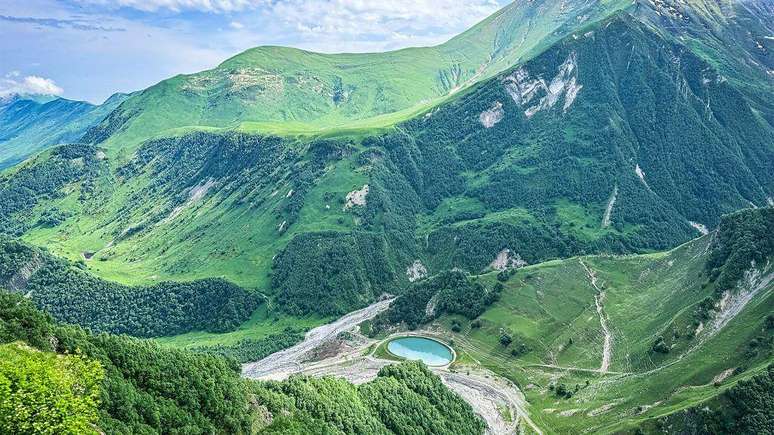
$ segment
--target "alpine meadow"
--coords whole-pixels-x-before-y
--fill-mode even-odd
[[[769,0],[517,0],[442,45],[366,53],[320,53],[282,46],[253,47],[206,71],[177,75],[134,93],[116,92],[101,105],[40,93],[0,93],[0,434],[774,434],[774,3]],[[127,15],[159,14],[162,24],[213,13],[215,0],[198,13],[121,1],[108,10]],[[347,1],[305,0],[329,8],[344,8]],[[77,17],[58,26],[86,26]],[[226,2],[237,8],[265,2]],[[83,9],[106,2],[75,2]],[[272,6],[297,7],[296,0]]]

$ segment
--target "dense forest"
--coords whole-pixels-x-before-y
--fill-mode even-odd
[[[0,294],[0,387],[0,431],[11,433],[36,432],[28,427],[61,429],[55,433],[175,434],[250,433],[404,433],[481,434],[485,427],[483,421],[475,415],[469,405],[445,387],[442,381],[418,362],[384,367],[375,381],[357,387],[342,380],[293,377],[283,382],[260,383],[239,378],[240,369],[235,361],[218,356],[165,348],[150,341],[106,334],[94,335],[76,326],[60,325],[19,295]]]
[[[153,285],[131,287],[100,279],[63,260],[57,259],[44,252],[12,240],[0,239],[0,284],[4,284],[12,290],[28,294],[36,305],[60,321],[80,325],[95,332],[110,332],[116,334],[127,334],[138,337],[154,337],[174,335],[192,331],[226,332],[234,329],[247,320],[254,311],[263,301],[263,297],[221,279],[208,279],[190,282],[165,282]],[[35,268],[28,271],[31,275],[22,280],[17,273],[28,265]]]
[[[167,349],[148,341],[104,334],[92,335],[77,327],[55,324],[49,316],[40,312],[29,302],[16,295],[1,294],[0,299],[0,341],[5,343],[22,341],[41,351],[82,356],[98,363],[104,372],[104,378],[100,383],[98,428],[108,433],[192,433],[245,433],[250,430],[252,418],[247,405],[247,393],[244,383],[240,380],[237,366],[217,357]],[[44,378],[36,381],[43,383],[54,382]]]
[[[393,284],[396,274],[387,255],[387,246],[383,236],[375,233],[358,232],[350,234],[333,232],[302,234],[294,238],[285,250],[276,257],[273,266],[272,286],[278,294],[278,300],[285,310],[294,314],[303,314],[314,313],[325,315],[342,315],[362,307],[384,292],[394,291]]]
[[[479,316],[493,303],[498,299],[502,290],[502,285],[498,283],[491,289],[487,288],[476,279],[460,271],[448,271],[413,285],[409,288],[393,302],[389,310],[375,318],[372,324],[372,333],[378,332],[390,326],[397,325],[406,325],[409,329],[413,329],[443,314],[459,314],[472,320]]]
[[[325,378],[292,377],[287,381],[279,383],[273,382],[255,385],[252,390],[258,399],[275,418],[263,432],[269,434],[343,433],[360,434],[395,434],[424,433],[458,435],[483,433],[486,427],[483,421],[475,415],[469,405],[445,387],[439,378],[434,375],[421,363],[404,363],[385,367],[380,371],[376,380],[360,386],[354,386],[341,379]]]
[[[19,170],[0,174],[0,234],[20,235],[39,222],[32,219],[31,211],[40,201],[54,199],[63,196],[61,189],[71,183],[91,178],[108,168],[97,157],[98,148],[90,145],[75,144],[58,147],[52,150],[49,155],[36,159],[25,165]],[[50,224],[51,220],[44,220],[43,224]],[[90,186],[86,185],[85,190]]]
[[[753,266],[764,267],[774,254],[774,208],[768,208],[742,211],[724,216],[722,220],[713,243],[712,253],[706,265],[710,280],[715,282],[715,287],[719,297],[721,293],[734,287],[746,271],[750,270]]]

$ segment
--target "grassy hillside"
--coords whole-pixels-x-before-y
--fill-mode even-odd
[[[101,121],[125,100],[130,96],[123,94],[115,94],[101,105],[96,106],[86,102],[69,100],[61,98],[43,99],[32,96],[16,96],[6,101],[0,100],[0,169],[19,163],[34,154],[54,145],[77,142],[87,130]]]
[[[627,253],[668,249],[718,225],[721,214],[751,205],[765,206],[774,194],[772,129],[748,99],[701,58],[680,45],[669,42],[629,16],[618,15],[559,42],[530,61],[468,89],[437,108],[382,135],[355,134],[326,138],[264,136],[231,130],[179,130],[172,136],[147,140],[134,152],[111,156],[109,151],[88,144],[57,149],[4,175],[2,183],[4,229],[75,261],[87,255],[86,268],[99,276],[126,284],[151,284],[161,280],[190,280],[221,276],[241,286],[261,290],[292,314],[338,315],[357,308],[385,292],[398,293],[408,285],[412,268],[428,275],[457,267],[476,274],[488,269],[502,255],[505,262],[535,263],[587,253]]]
[[[727,248],[725,242],[732,233],[765,245],[771,242],[771,232],[758,232],[755,224],[771,214],[771,209],[746,211],[725,219],[718,232],[691,242],[667,253],[622,257],[600,256],[574,258],[527,267],[510,274],[480,276],[486,286],[504,284],[499,298],[477,318],[443,315],[427,327],[453,340],[460,358],[458,368],[463,371],[468,364],[485,366],[519,384],[531,405],[532,418],[551,434],[587,430],[600,433],[632,430],[645,421],[652,431],[661,417],[695,406],[764,371],[774,360],[774,283],[772,279],[771,252],[763,255],[767,261],[727,262],[728,269],[738,271],[730,289],[711,270],[714,259],[723,252],[734,251],[728,258],[739,258],[744,247]],[[739,404],[738,419],[746,415],[747,405]]]
[[[217,127],[235,127],[247,121],[263,135],[269,132],[298,133],[349,126],[354,120],[360,126],[391,125],[422,109],[479,81],[490,77],[533,55],[574,30],[578,24],[596,21],[632,4],[631,0],[612,0],[560,3],[544,0],[528,2],[515,2],[461,35],[439,46],[407,49],[384,53],[350,54],[322,54],[281,47],[257,47],[231,58],[212,70],[165,80],[130,99],[85,137],[85,141],[104,142],[108,148],[124,148],[170,129],[194,126]]]

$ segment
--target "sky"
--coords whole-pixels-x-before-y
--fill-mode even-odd
[[[15,93],[47,94],[100,103],[115,92],[130,92],[143,89],[175,74],[191,73],[214,67],[224,60],[249,48],[262,45],[282,45],[323,52],[372,52],[438,44],[461,32],[504,6],[510,0],[0,0],[0,97]]]

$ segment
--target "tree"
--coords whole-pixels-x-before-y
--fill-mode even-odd
[[[0,346],[0,433],[75,434],[96,433],[95,425],[98,420],[98,409],[100,393],[100,385],[104,377],[104,371],[101,365],[80,355],[61,356],[36,350],[21,343],[17,342]]]

